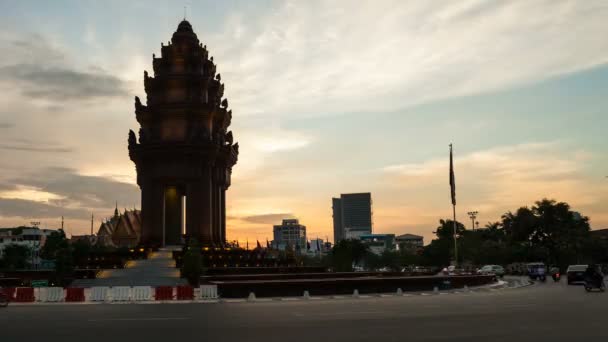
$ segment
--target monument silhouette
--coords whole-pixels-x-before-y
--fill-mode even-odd
[[[140,125],[139,140],[131,129],[128,140],[129,155],[136,167],[138,184],[141,190],[142,229],[140,244],[162,246],[182,243],[182,237],[195,238],[204,245],[222,246],[226,239],[226,190],[230,187],[232,167],[236,164],[238,156],[238,143],[234,143],[230,126],[232,114],[228,107],[228,101],[223,98],[224,86],[206,47],[200,43],[189,22],[183,19],[167,46],[161,43],[161,58],[153,57],[153,77],[144,70],[144,82],[147,101],[146,106],[135,96],[135,115]]]

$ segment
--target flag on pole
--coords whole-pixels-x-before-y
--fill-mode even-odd
[[[456,205],[455,180],[453,164],[452,148],[452,144],[450,144],[450,171],[449,180],[451,191],[451,195],[452,205]]]

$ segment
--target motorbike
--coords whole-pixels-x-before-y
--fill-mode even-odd
[[[599,289],[600,292],[605,292],[606,288],[605,280],[601,279],[586,277],[584,287],[587,292],[591,292],[594,289]]]
[[[7,295],[2,291],[0,289],[0,308],[6,307],[8,306],[9,300],[8,295]]]

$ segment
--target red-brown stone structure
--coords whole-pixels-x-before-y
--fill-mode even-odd
[[[236,164],[238,155],[238,144],[233,142],[232,132],[228,130],[232,116],[227,100],[223,98],[224,86],[206,47],[200,43],[189,22],[183,20],[167,45],[161,44],[161,58],[153,57],[153,78],[144,70],[144,83],[147,96],[147,105],[142,104],[139,98],[135,97],[135,114],[140,126],[138,139],[133,131],[129,132],[128,146],[131,160],[136,164],[137,182],[141,190],[142,229],[140,243],[144,245],[175,245],[183,242],[182,237],[193,238],[206,245],[222,246],[226,239],[226,190],[230,187],[232,167]]]

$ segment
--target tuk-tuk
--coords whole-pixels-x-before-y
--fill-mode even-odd
[[[547,269],[545,264],[541,262],[534,262],[536,263],[531,263],[527,264],[528,274],[531,280],[539,280],[544,282],[546,279],[546,275]]]

